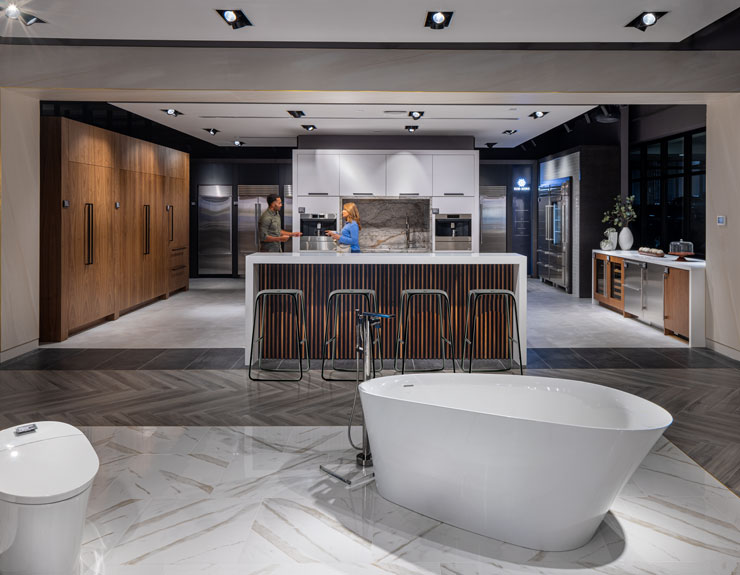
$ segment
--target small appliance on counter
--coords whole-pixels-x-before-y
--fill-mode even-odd
[[[435,244],[435,251],[472,251],[472,214],[434,214]]]
[[[676,261],[686,261],[686,257],[694,255],[694,247],[692,242],[682,240],[670,242],[669,249],[669,254],[671,255],[678,256]]]
[[[335,245],[333,239],[325,234],[326,231],[336,231],[337,227],[336,214],[317,213],[307,214],[305,213],[300,215],[300,230],[302,234],[300,244],[300,251],[331,251],[335,249]]]

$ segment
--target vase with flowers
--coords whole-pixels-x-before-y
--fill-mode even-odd
[[[615,203],[613,208],[605,212],[603,217],[602,222],[611,224],[617,227],[621,228],[618,238],[620,250],[629,250],[632,246],[634,239],[632,233],[629,228],[629,223],[635,220],[637,216],[633,206],[634,196],[629,196],[623,200],[618,195],[615,199]]]

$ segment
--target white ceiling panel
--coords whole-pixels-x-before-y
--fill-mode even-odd
[[[217,0],[18,0],[18,7],[43,19],[46,23],[26,27],[18,21],[1,18],[0,35],[12,37],[125,40],[307,42],[424,42],[428,43],[469,42],[519,43],[542,42],[678,42],[740,7],[740,0],[661,0],[647,3],[643,0],[463,0],[446,0],[441,9],[454,12],[449,28],[437,31],[423,27],[427,11],[441,7],[426,0],[375,0],[368,2],[357,0],[257,0],[230,3]],[[655,26],[644,32],[624,26],[646,9],[669,12]],[[214,10],[243,9],[254,26],[232,30]]]
[[[171,103],[111,102],[113,105],[195,137],[219,146],[233,146],[236,139],[250,146],[295,146],[297,136],[310,134],[301,125],[315,125],[318,129],[313,134],[332,135],[387,135],[413,137],[420,135],[449,136],[474,136],[477,147],[484,147],[487,142],[497,142],[497,148],[515,147],[590,110],[594,106],[574,105],[426,105],[417,103],[405,104],[326,104],[304,103],[267,104],[257,103]],[[407,113],[415,110],[424,111],[423,118],[414,121]],[[298,119],[290,116],[287,110],[302,110],[307,116]],[[161,110],[173,107],[184,115],[171,117]],[[542,118],[534,119],[528,116],[537,110],[549,112]],[[420,127],[414,134],[409,134],[404,128],[410,124]],[[214,137],[207,132],[210,127],[220,130]],[[503,135],[504,130],[518,130],[514,135]]]

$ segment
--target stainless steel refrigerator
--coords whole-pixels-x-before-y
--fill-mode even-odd
[[[244,259],[246,255],[259,251],[260,247],[259,234],[259,219],[263,212],[268,209],[267,196],[271,194],[279,195],[279,185],[238,185],[238,274],[243,277],[245,270],[245,263]]]
[[[479,250],[483,253],[503,253],[507,251],[506,225],[506,196],[507,190],[506,186],[480,186],[479,192],[480,212],[480,243]]]
[[[571,178],[564,178],[543,183],[538,189],[538,232],[537,255],[537,273],[542,280],[565,289],[567,293],[571,293],[571,223],[570,218]]]
[[[198,275],[226,275],[232,273],[232,186],[203,185],[198,187]]]

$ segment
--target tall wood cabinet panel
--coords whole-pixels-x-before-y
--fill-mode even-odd
[[[121,312],[188,286],[187,252],[188,248],[188,206],[189,160],[187,154],[62,118],[42,118],[41,239],[41,307],[40,336],[43,341],[60,341],[66,339],[70,332],[105,318],[115,319]],[[185,254],[185,267],[181,268],[176,282],[170,280],[174,247]]]
[[[676,268],[668,268],[668,273],[664,275],[664,334],[674,333],[689,339],[689,279],[690,271]]]

